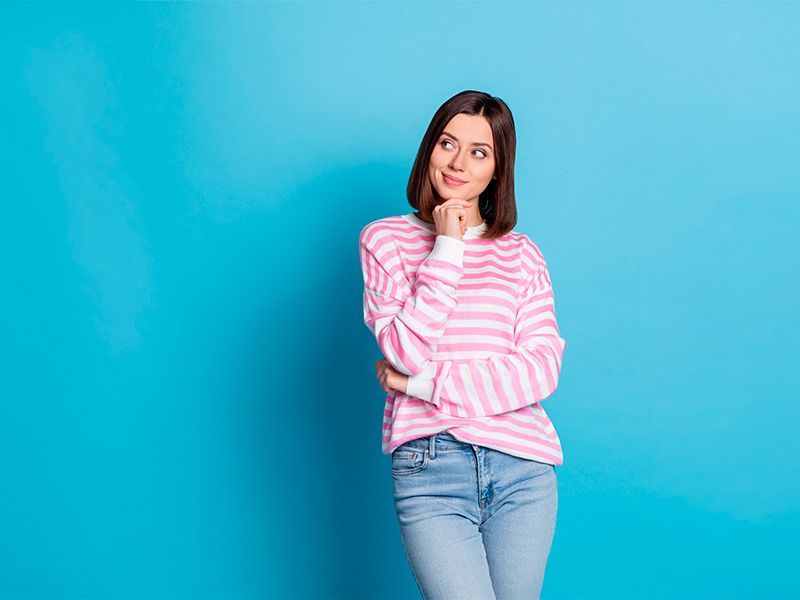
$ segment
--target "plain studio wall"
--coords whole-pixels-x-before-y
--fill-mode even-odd
[[[518,225],[538,244],[549,264],[561,334],[568,342],[558,391],[544,402],[564,444],[558,523],[542,596],[550,598],[784,598],[800,596],[794,563],[800,531],[797,248],[800,217],[800,4],[795,2],[518,2],[8,3],[0,5],[2,276],[0,341],[0,598],[419,598],[403,550],[392,505],[390,463],[379,447],[384,398],[372,368],[381,353],[363,322],[358,235],[367,222],[409,212],[404,184],[432,113],[445,99],[466,88],[487,91],[506,100],[516,118]]]

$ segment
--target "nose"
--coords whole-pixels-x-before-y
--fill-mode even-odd
[[[463,171],[466,163],[466,153],[468,150],[467,148],[463,148],[454,155],[450,164],[450,167],[454,170]]]

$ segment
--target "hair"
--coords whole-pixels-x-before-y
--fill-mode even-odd
[[[485,239],[495,239],[511,231],[516,224],[517,216],[514,189],[514,170],[516,139],[513,117],[509,108],[501,99],[482,92],[468,90],[460,93],[447,100],[435,113],[423,138],[410,175],[407,187],[407,198],[410,205],[419,211],[425,220],[433,222],[432,211],[441,202],[428,176],[429,162],[435,146],[448,123],[458,114],[486,117],[492,129],[495,153],[495,176],[478,198],[480,215],[487,222],[487,230],[480,236]]]

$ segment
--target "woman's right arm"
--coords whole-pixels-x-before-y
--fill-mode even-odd
[[[463,273],[463,258],[465,242],[445,235],[437,235],[432,252],[419,264],[414,285],[406,277],[393,230],[384,223],[378,221],[368,225],[362,230],[359,241],[362,270],[365,284],[363,303],[365,323],[375,336],[385,358],[399,371],[408,375],[420,374],[427,368],[444,332],[447,319],[456,306],[456,290]]]

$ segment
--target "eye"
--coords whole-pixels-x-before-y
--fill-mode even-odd
[[[447,140],[442,140],[441,145],[443,148],[448,149],[450,148],[448,147],[454,147],[451,141]]]
[[[478,153],[478,157],[483,158],[485,158],[487,155],[485,151],[478,149],[476,149],[475,152]]]

